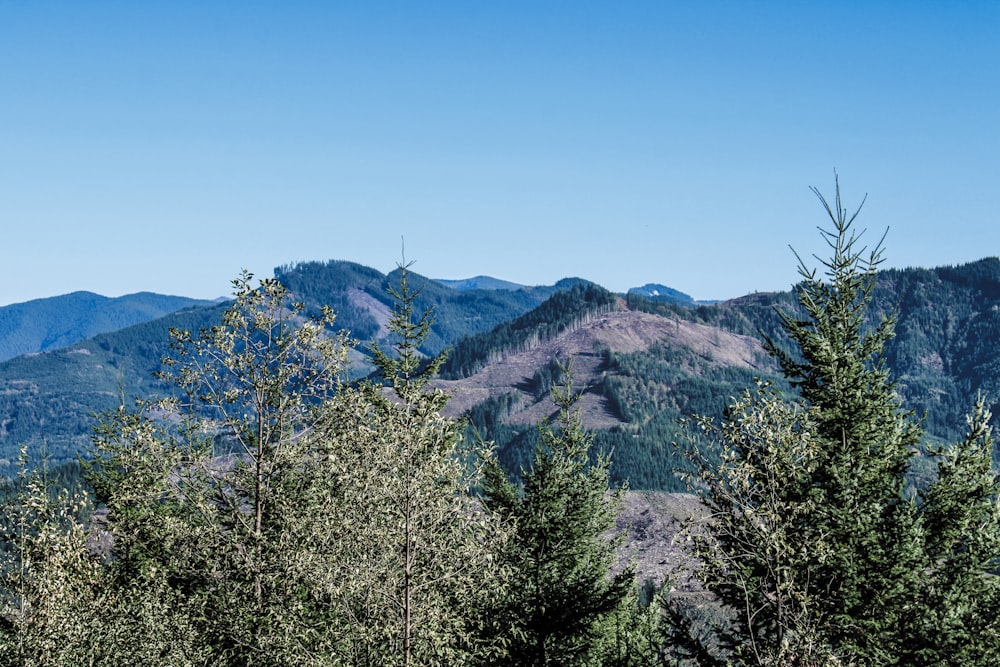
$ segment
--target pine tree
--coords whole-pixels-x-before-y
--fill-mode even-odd
[[[919,580],[921,532],[915,504],[904,493],[906,468],[923,435],[911,412],[904,410],[883,360],[884,347],[894,335],[894,316],[883,316],[874,321],[871,304],[876,272],[883,261],[881,242],[870,250],[861,246],[853,225],[861,206],[851,216],[842,205],[838,182],[833,206],[814,188],[834,228],[823,233],[832,255],[823,261],[824,277],[800,262],[801,281],[795,290],[805,318],[780,311],[782,326],[797,348],[795,354],[785,352],[769,341],[769,349],[775,354],[786,376],[811,411],[816,437],[820,444],[807,491],[817,510],[810,515],[811,531],[831,546],[831,553],[812,553],[808,564],[818,614],[824,619],[832,646],[863,661],[882,665],[900,653],[899,630],[905,608],[913,601]]]
[[[507,660],[498,664],[547,666],[592,664],[608,619],[626,604],[634,584],[634,573],[629,569],[612,574],[616,543],[605,535],[613,528],[621,506],[620,492],[609,492],[607,455],[590,462],[591,437],[581,426],[571,380],[552,391],[559,410],[558,426],[544,424],[540,427],[541,439],[530,470],[523,471],[523,488],[514,486],[496,459],[490,459],[485,470],[484,505],[490,513],[511,525],[513,536],[503,558],[515,576],[507,596],[493,615],[497,631],[507,637]]]
[[[917,601],[923,556],[923,529],[917,505],[904,491],[905,472],[923,434],[914,417],[902,407],[881,356],[894,331],[893,316],[874,318],[871,303],[876,271],[883,260],[881,242],[871,250],[862,247],[853,226],[861,207],[851,215],[843,208],[838,182],[833,206],[814,188],[833,226],[822,232],[831,252],[822,277],[800,260],[801,281],[795,289],[802,315],[779,311],[780,320],[795,350],[783,351],[769,338],[764,342],[799,395],[792,400],[765,386],[729,407],[720,428],[700,421],[722,446],[722,465],[716,468],[700,457],[700,484],[710,518],[691,533],[702,565],[697,575],[730,611],[731,621],[715,635],[723,655],[738,663],[763,665],[894,664],[908,638],[909,611]]]

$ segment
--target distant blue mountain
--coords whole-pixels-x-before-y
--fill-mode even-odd
[[[634,287],[629,289],[628,293],[640,296],[655,301],[664,301],[684,305],[695,305],[696,303],[692,297],[687,294],[663,285],[650,283],[639,287]]]
[[[65,295],[41,299],[0,307],[0,361],[31,353],[36,353],[68,346],[101,333],[109,332],[149,321],[186,308],[211,305],[215,302],[182,297],[163,295],[145,292],[112,298],[85,291],[80,291]]]
[[[488,290],[496,290],[513,291],[521,289],[526,286],[523,285],[487,276],[478,276],[471,278],[454,280],[440,279],[435,279],[435,282],[460,291],[473,289]]]

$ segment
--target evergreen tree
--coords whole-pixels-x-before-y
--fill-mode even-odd
[[[810,408],[818,446],[814,470],[808,479],[807,496],[817,509],[808,516],[810,532],[831,546],[830,553],[811,551],[807,560],[818,614],[829,627],[828,635],[834,648],[873,664],[885,664],[901,651],[899,631],[904,609],[913,601],[919,579],[921,531],[915,504],[903,494],[907,466],[923,434],[912,413],[904,410],[883,359],[884,347],[894,334],[895,317],[889,315],[871,323],[871,304],[876,272],[883,259],[881,242],[871,250],[861,247],[853,225],[861,206],[851,215],[843,208],[838,182],[833,206],[814,188],[834,228],[823,233],[832,255],[823,261],[824,277],[800,262],[801,281],[795,290],[805,318],[780,312],[783,327],[797,349],[793,355],[768,344],[780,363],[786,377],[799,392],[803,403]]]
[[[594,664],[609,619],[627,603],[634,584],[634,573],[629,568],[614,575],[615,542],[607,537],[621,508],[621,493],[608,491],[609,457],[601,456],[590,463],[591,436],[582,428],[570,379],[565,386],[554,388],[553,396],[559,408],[559,426],[541,425],[541,441],[535,452],[532,468],[523,472],[523,489],[514,486],[496,459],[490,459],[485,469],[484,504],[490,514],[508,523],[514,534],[502,557],[514,575],[507,597],[493,614],[495,631],[507,638],[507,655],[503,664],[544,666]]]
[[[962,445],[940,452],[939,477],[918,502],[905,489],[907,468],[922,439],[920,424],[902,406],[883,361],[883,349],[894,333],[894,317],[874,317],[871,306],[875,274],[882,259],[881,243],[868,252],[852,228],[855,217],[842,208],[838,183],[834,206],[814,189],[834,226],[824,234],[832,253],[822,278],[799,261],[803,281],[795,288],[803,316],[780,312],[783,327],[796,350],[784,352],[770,338],[766,343],[799,395],[793,400],[766,386],[731,405],[719,427],[701,419],[699,423],[722,445],[722,464],[714,465],[695,450],[692,455],[700,465],[699,484],[709,515],[689,531],[699,563],[695,574],[728,610],[728,619],[715,624],[710,643],[689,632],[673,632],[675,638],[692,638],[687,655],[703,664],[807,665],[994,664],[996,655],[997,579],[993,574],[1000,542],[997,478],[991,469],[988,418],[981,405],[972,419],[970,435]],[[675,603],[668,616],[684,625]]]

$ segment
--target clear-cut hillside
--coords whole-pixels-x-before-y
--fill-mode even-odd
[[[681,349],[713,365],[763,370],[768,366],[760,341],[750,337],[731,333],[704,324],[626,309],[619,302],[619,308],[584,321],[547,340],[540,341],[529,349],[510,353],[490,363],[470,377],[459,380],[439,380],[435,384],[452,395],[447,411],[454,415],[462,414],[489,398],[512,392],[521,394],[521,409],[509,416],[509,422],[517,424],[535,424],[552,415],[556,409],[548,398],[536,400],[533,377],[554,359],[571,360],[575,385],[584,392],[579,403],[586,427],[605,430],[624,422],[599,388],[607,372],[607,352],[630,354],[644,351],[655,345]]]

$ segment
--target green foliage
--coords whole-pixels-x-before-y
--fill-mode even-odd
[[[727,403],[759,375],[780,383],[776,375],[748,368],[724,366],[682,348],[656,345],[643,352],[626,354],[612,353],[608,355],[607,371],[601,388],[611,405],[628,424],[598,433],[595,439],[602,450],[615,452],[611,478],[616,484],[626,481],[634,488],[682,491],[688,489],[683,475],[691,470],[690,462],[674,456],[675,452],[663,444],[675,441],[683,431],[682,420],[696,414],[719,416]],[[701,445],[707,457],[715,456],[709,442]]]
[[[688,454],[697,464],[696,484],[707,508],[708,522],[704,527],[688,529],[693,555],[701,562],[696,578],[735,613],[710,633],[674,631],[674,639],[701,657],[701,664],[722,664],[726,659],[737,664],[774,665],[814,665],[835,664],[835,653],[824,636],[831,630],[829,617],[814,610],[818,598],[826,594],[813,562],[829,560],[836,550],[823,530],[815,529],[816,516],[825,510],[820,499],[809,494],[821,459],[820,443],[816,436],[815,412],[788,403],[782,394],[766,383],[759,383],[756,393],[748,391],[728,408],[721,426],[703,417],[697,424],[714,441],[724,443],[716,461],[708,458],[698,447],[689,447]],[[667,604],[679,626],[691,626],[692,619],[683,616],[683,600],[667,598]]]
[[[505,535],[496,522],[483,515],[469,492],[478,482],[477,472],[467,465],[475,456],[462,439],[463,424],[440,416],[448,396],[426,386],[443,359],[425,360],[419,352],[431,326],[431,312],[416,315],[417,292],[410,287],[408,270],[402,265],[398,285],[392,292],[396,305],[388,327],[394,335],[391,351],[374,344],[371,354],[386,385],[367,383],[341,394],[329,405],[321,431],[326,442],[339,459],[337,477],[343,500],[336,506],[339,526],[333,529],[343,554],[335,564],[338,604],[343,605],[339,631],[344,650],[352,664],[393,665],[459,665],[488,660],[497,651],[498,642],[479,638],[476,605],[479,599],[492,599],[505,584],[504,570],[495,560]]]
[[[732,620],[712,632],[722,652],[700,662],[769,665],[989,664],[997,659],[994,639],[970,643],[970,632],[986,629],[997,615],[997,579],[987,572],[996,565],[1000,515],[984,406],[978,406],[966,443],[941,454],[938,476],[919,504],[904,490],[907,468],[923,434],[912,413],[904,410],[885,363],[884,350],[894,334],[896,313],[874,310],[875,271],[882,260],[880,243],[872,252],[860,247],[852,226],[855,217],[841,207],[839,187],[833,208],[816,192],[835,228],[824,234],[832,253],[823,279],[800,263],[803,280],[796,289],[803,315],[779,312],[786,335],[794,344],[794,353],[784,351],[772,338],[766,342],[800,397],[790,402],[768,388],[731,405],[719,428],[704,419],[700,423],[723,445],[720,465],[699,459],[699,483],[710,517],[690,530],[700,580],[732,613]]]
[[[996,575],[1000,559],[1000,478],[992,463],[993,449],[992,430],[988,425],[991,415],[980,398],[968,420],[969,429],[964,441],[954,446],[937,450],[938,481],[922,494],[925,552],[918,603],[911,606],[915,617],[904,655],[909,665],[930,665],[948,664],[974,666],[996,665],[1000,659],[1000,584]]]
[[[163,627],[190,629],[182,638],[192,653],[210,652],[213,664],[316,664],[333,649],[312,626],[329,615],[310,595],[311,587],[319,580],[312,559],[317,543],[302,522],[302,512],[314,509],[310,501],[332,484],[313,438],[322,403],[337,389],[346,358],[347,340],[327,333],[333,314],[324,310],[321,319],[300,319],[301,304],[291,302],[287,290],[273,279],[252,288],[249,273],[234,282],[236,300],[217,325],[194,335],[185,330],[172,330],[174,355],[166,359],[163,376],[181,389],[182,397],[128,412],[121,409],[107,418],[97,436],[91,480],[102,501],[106,502],[113,541],[108,573],[124,603],[119,609],[128,618],[147,618],[155,610],[167,610]],[[231,454],[216,458],[216,440]]]
[[[572,407],[576,399],[569,379],[564,387],[555,391],[555,399],[560,409],[559,429],[544,424],[540,429],[541,437],[531,469],[522,471],[523,488],[514,487],[496,458],[488,461],[486,465],[483,503],[490,514],[511,525],[514,534],[502,557],[515,576],[507,596],[490,615],[495,633],[507,638],[507,657],[501,664],[522,665],[575,665],[592,664],[616,613],[624,609],[635,580],[631,569],[611,575],[611,567],[615,560],[615,543],[604,535],[614,527],[621,497],[608,491],[609,458],[601,457],[592,465],[589,456],[590,440]]]

